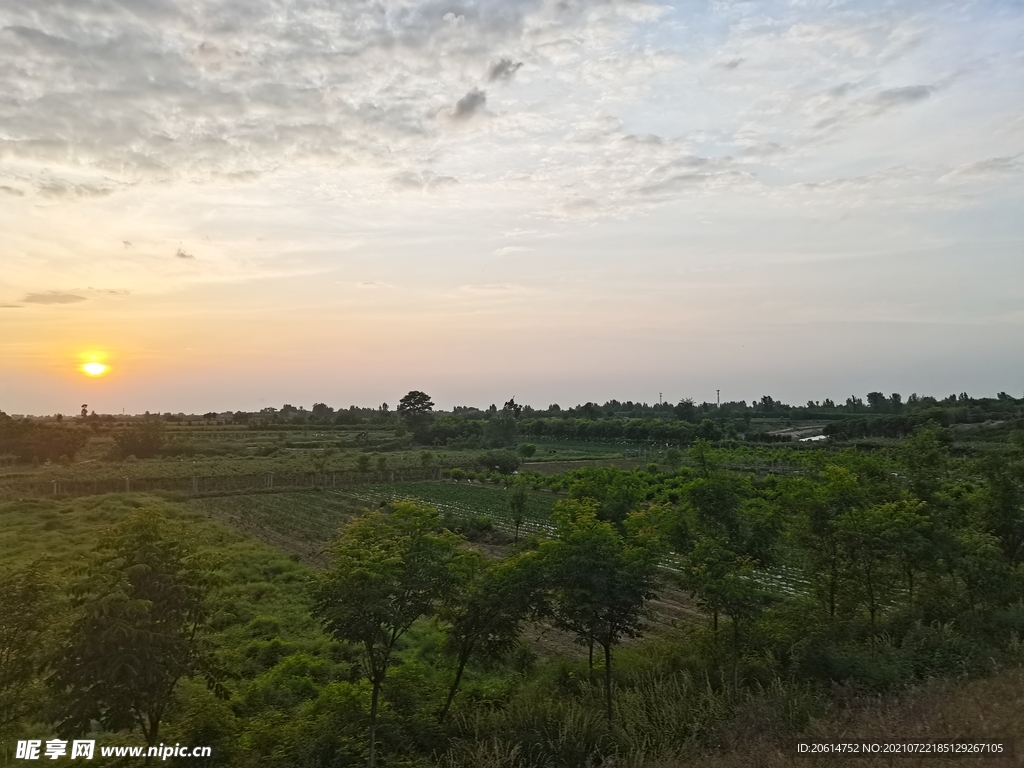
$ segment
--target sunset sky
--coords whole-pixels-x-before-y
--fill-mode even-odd
[[[74,413],[84,402],[99,412],[249,410],[282,405],[395,403],[408,389],[426,390],[440,407],[516,400],[538,406],[621,399],[742,399],[768,394],[793,403],[867,393],[1024,395],[1024,6],[1019,2],[685,2],[241,0],[4,0],[0,5],[0,409],[10,413]],[[109,366],[102,377],[82,374],[87,361]]]

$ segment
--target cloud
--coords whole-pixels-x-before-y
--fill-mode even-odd
[[[91,287],[88,290],[100,295],[109,296],[125,296],[132,295],[130,291],[123,289],[99,289]]]
[[[1016,176],[1024,172],[1024,164],[1021,160],[1022,154],[1010,156],[996,157],[980,161],[962,164],[956,167],[948,173],[940,177],[940,181],[960,179],[998,179]]]
[[[498,61],[491,64],[488,70],[487,80],[492,82],[498,80],[502,80],[506,81],[511,80],[515,73],[523,64],[523,62],[513,62],[513,60],[508,58],[503,58]]]
[[[23,308],[22,305],[12,304],[0,304],[0,309],[12,309]]]
[[[728,70],[735,70],[742,64],[747,60],[743,58],[737,57],[725,62],[723,62],[717,65],[720,68]]]
[[[370,281],[363,281],[356,283],[357,287],[362,288],[394,288],[395,286],[387,282],[376,280],[372,280]]]
[[[492,255],[499,256],[507,255],[515,253],[529,252],[535,250],[531,247],[518,245],[511,245],[509,246],[500,247],[494,250]]]
[[[464,284],[459,286],[459,290],[470,293],[495,294],[500,294],[517,293],[525,291],[526,287],[520,284],[512,283],[488,283],[484,284]]]
[[[74,294],[55,291],[41,293],[31,293],[25,296],[21,301],[25,303],[48,305],[70,304],[85,301],[85,297]]]
[[[195,258],[193,254],[187,252],[183,249],[179,248],[176,252],[175,256],[180,259],[193,259]]]
[[[467,120],[484,108],[486,101],[486,93],[476,88],[473,88],[457,101],[453,109],[450,114],[453,120]]]
[[[914,85],[885,90],[875,95],[872,100],[876,104],[883,109],[888,109],[921,101],[929,97],[933,91],[933,87],[925,85]]]
[[[431,191],[458,183],[457,179],[451,176],[441,175],[429,170],[419,172],[413,171],[404,171],[392,177],[391,186],[400,189],[422,191]]]
[[[24,196],[24,192],[19,189],[4,185],[0,185],[0,192],[20,197]]]
[[[84,183],[74,183],[61,179],[49,179],[37,185],[37,190],[43,197],[58,198],[82,198],[107,196],[114,192],[113,187]]]

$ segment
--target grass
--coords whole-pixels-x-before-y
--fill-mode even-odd
[[[132,494],[120,494],[65,501],[32,500],[0,503],[0,540],[3,546],[3,566],[19,568],[39,561],[58,587],[74,579],[77,566],[83,565],[102,532],[139,508],[156,509],[180,529],[189,542],[214,567],[215,583],[211,598],[214,607],[212,640],[230,677],[225,685],[235,694],[231,704],[244,700],[251,680],[267,672],[285,657],[303,653],[325,661],[335,677],[347,672],[334,661],[341,653],[339,646],[325,635],[311,615],[307,584],[312,571],[285,553],[215,521],[195,509],[151,496]],[[162,732],[173,741],[176,735],[181,743],[209,744],[214,735],[199,736],[188,732],[188,719],[204,708],[216,713],[220,723],[236,723],[236,718],[228,703],[215,700],[202,684],[185,681],[179,689],[177,714],[171,716]],[[13,742],[19,738],[53,738],[52,726],[27,724],[0,743],[0,765],[14,763]],[[134,734],[90,734],[104,744],[130,744],[139,741]],[[66,616],[54,616],[54,628],[42,641],[58,649]],[[208,721],[196,727],[212,727]]]

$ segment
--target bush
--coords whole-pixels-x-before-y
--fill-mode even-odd
[[[503,475],[511,475],[518,469],[521,463],[520,457],[514,452],[507,450],[491,450],[481,455],[477,461],[480,466],[489,470],[493,470]]]

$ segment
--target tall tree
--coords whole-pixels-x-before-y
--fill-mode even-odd
[[[464,560],[465,574],[450,600],[446,601],[443,615],[449,625],[445,644],[456,660],[456,671],[445,703],[438,719],[444,721],[459,689],[466,665],[474,656],[485,659],[496,659],[515,646],[518,641],[522,621],[543,603],[542,593],[545,586],[541,561],[536,550],[502,560],[488,566],[480,555]]]
[[[800,510],[798,531],[808,558],[808,566],[815,591],[827,609],[831,618],[835,616],[845,571],[842,543],[837,528],[837,519],[865,502],[866,494],[855,475],[846,468],[830,465],[823,469],[820,483],[814,486],[801,486],[805,493],[789,501]]]
[[[612,720],[612,650],[623,638],[640,636],[646,628],[644,620],[645,604],[653,596],[660,548],[658,536],[643,513],[635,512],[625,521],[624,532],[620,533],[612,523],[598,518],[598,505],[595,501],[568,499],[556,504],[554,513],[558,526],[557,539],[545,543],[542,550],[549,572],[550,583],[553,591],[552,612],[556,626],[574,633],[581,644],[597,643],[604,652],[604,688],[608,720]]]
[[[518,543],[521,525],[525,520],[525,516],[527,501],[527,488],[523,481],[512,483],[509,498],[509,503],[511,518],[515,528],[514,543]]]
[[[71,594],[77,613],[71,627],[70,642],[48,680],[60,697],[59,729],[65,735],[86,732],[93,720],[112,730],[137,727],[150,747],[159,742],[159,728],[178,682],[184,677],[202,674],[217,693],[222,694],[219,671],[203,639],[207,626],[210,574],[186,542],[186,538],[156,511],[140,510],[108,532],[102,539]]]
[[[315,599],[315,610],[327,628],[336,638],[362,646],[366,675],[372,687],[369,735],[369,767],[376,764],[376,731],[380,693],[390,667],[394,661],[397,643],[418,618],[432,613],[438,603],[451,589],[457,578],[455,563],[461,538],[441,528],[438,510],[421,503],[407,500],[394,503],[389,510],[366,511],[347,525],[340,536],[330,547],[331,565],[320,580]]]
[[[425,392],[413,390],[402,397],[397,407],[397,413],[409,426],[414,431],[429,422],[434,404],[430,397]]]

